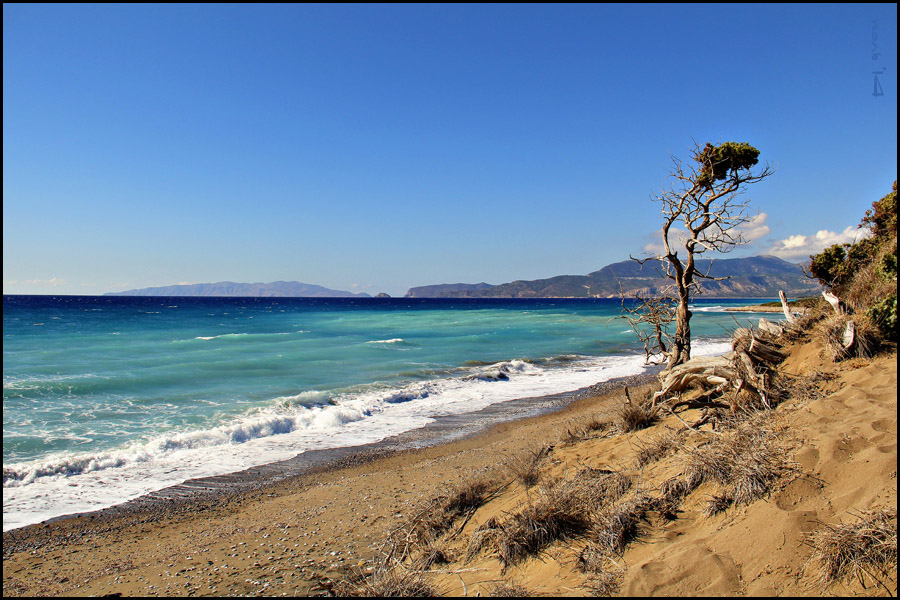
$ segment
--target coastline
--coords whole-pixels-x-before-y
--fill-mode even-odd
[[[496,467],[499,455],[485,449],[502,446],[504,454],[525,450],[541,439],[553,438],[562,424],[593,412],[609,413],[618,402],[622,386],[639,387],[656,380],[656,367],[649,372],[610,380],[562,394],[508,401],[463,416],[446,416],[429,425],[371,444],[304,453],[295,458],[227,475],[192,480],[103,510],[58,517],[3,533],[4,595],[94,595],[115,590],[127,595],[176,593],[166,569],[155,578],[123,580],[124,574],[137,568],[133,557],[165,559],[153,549],[155,539],[176,539],[175,545],[184,548],[182,559],[169,562],[169,572],[184,561],[193,564],[188,540],[220,538],[232,541],[212,552],[232,564],[228,570],[247,575],[265,570],[257,551],[242,559],[231,551],[254,540],[273,523],[272,517],[251,518],[246,528],[237,524],[249,509],[255,515],[278,511],[287,529],[305,529],[299,537],[327,539],[290,553],[290,562],[306,585],[305,593],[312,593],[323,578],[331,577],[349,565],[371,560],[390,524],[388,517],[402,514],[410,506],[446,487],[448,466],[454,479]],[[328,520],[321,511],[333,507],[345,518],[350,507],[339,505],[362,496],[373,502],[354,526],[339,515]],[[206,594],[259,594],[259,587],[241,579],[224,579]],[[344,479],[364,480],[371,477],[390,480],[377,486],[387,492],[365,495],[368,485],[353,486],[350,494],[331,495],[329,488],[343,486]],[[420,471],[414,489],[403,486],[404,469]],[[422,475],[433,464],[440,464],[444,474]],[[41,567],[47,563],[55,565],[49,577],[43,575]],[[310,499],[296,503],[286,500],[297,497]],[[224,529],[228,532],[224,537],[211,532]],[[331,531],[324,533],[325,521],[330,521]]]
[[[220,315],[245,302],[197,302],[199,307],[140,299],[139,306],[126,309],[146,315],[134,329],[102,317],[105,308],[92,301],[67,309],[75,318],[84,311],[103,326],[96,353],[110,353],[127,338],[138,349],[142,339],[162,357],[183,352],[210,361],[210,372],[198,377],[169,359],[156,371],[141,371],[141,354],[118,361],[110,373],[92,374],[90,364],[62,377],[31,376],[29,369],[6,364],[11,380],[6,420],[27,439],[34,433],[28,404],[45,395],[47,412],[64,414],[67,383],[74,376],[86,410],[77,410],[71,427],[38,451],[10,436],[5,461],[5,530],[59,516],[102,509],[187,480],[220,475],[288,459],[305,450],[372,442],[428,422],[434,415],[477,410],[488,403],[575,389],[609,377],[639,372],[643,356],[634,353],[632,334],[609,324],[606,317],[613,313],[610,302],[502,301],[500,307],[472,305],[479,310],[457,310],[456,302],[430,302],[384,313],[397,319],[397,331],[418,332],[403,343],[393,343],[397,334],[380,331],[387,324],[357,328],[328,358],[341,361],[326,369],[313,360],[330,323],[375,313],[298,301],[249,308],[234,324]],[[460,343],[442,344],[429,332],[442,330],[449,313],[480,331],[482,314],[499,315],[512,325],[478,338],[463,337]],[[100,420],[91,418],[94,403],[102,404],[111,385],[118,394],[142,394],[140,406]],[[264,371],[254,357],[245,357],[255,368],[239,375],[227,365],[243,364],[244,343],[250,341],[269,371]],[[550,326],[543,310],[580,315]],[[258,329],[268,336],[257,340],[230,335]],[[77,356],[62,355],[53,360],[81,365]],[[7,357],[29,349],[26,343],[10,348]],[[27,341],[34,332],[25,325],[20,339]],[[275,315],[272,323],[259,321],[264,313]],[[277,308],[295,307],[303,317]],[[136,379],[128,375],[132,367],[141,375]],[[708,319],[731,319],[722,313]],[[36,318],[35,322],[69,323]],[[164,402],[170,395],[179,402]]]
[[[495,425],[560,410],[574,400],[600,394],[623,385],[639,385],[655,379],[654,375],[662,367],[650,365],[643,367],[643,373],[617,377],[573,390],[537,396],[529,396],[498,402],[470,412],[435,416],[433,422],[426,425],[391,435],[377,441],[348,446],[341,446],[303,451],[291,458],[245,468],[231,473],[193,478],[146,493],[130,500],[94,510],[78,511],[51,517],[41,521],[6,530],[3,535],[40,524],[58,522],[77,517],[104,520],[122,515],[140,514],[146,512],[154,513],[164,508],[191,506],[197,503],[216,502],[222,498],[258,489],[279,481],[362,463],[409,450],[438,445],[477,435]]]
[[[733,307],[722,309],[727,312],[749,312],[772,313],[783,313],[783,309],[780,307],[776,307],[760,305],[754,305],[756,306]]]
[[[627,434],[595,435],[570,443],[566,435],[588,419],[608,419],[625,398],[621,386],[627,383],[639,395],[641,380],[611,381],[549,412],[503,422],[430,446],[347,454],[329,465],[232,494],[180,497],[132,512],[101,511],[4,532],[4,595],[330,595],[333,583],[370,568],[387,535],[431,499],[481,475],[501,472],[505,460],[547,444],[553,448],[548,469],[557,476],[583,469],[633,469],[634,452],[679,422],[670,417],[650,429]],[[896,354],[832,364],[814,343],[796,344],[783,366],[786,372],[818,382],[815,395],[782,403],[773,417],[793,440],[785,452],[805,474],[782,485],[770,497],[713,517],[704,516],[703,506],[713,489],[700,487],[673,522],[643,525],[646,533],[618,561],[627,568],[620,589],[624,595],[821,595],[825,591],[809,563],[808,533],[825,524],[838,524],[876,506],[896,505]],[[434,569],[431,576],[444,594],[472,595],[502,581],[521,581],[532,594],[586,595],[584,575],[576,570],[577,549],[566,543],[507,571],[490,557]],[[534,494],[513,483],[462,531],[461,541],[491,514],[506,515]],[[638,473],[645,486],[653,486],[673,473],[664,461]],[[882,589],[851,582],[830,589],[839,594],[881,595]],[[652,381],[652,373],[636,377]]]

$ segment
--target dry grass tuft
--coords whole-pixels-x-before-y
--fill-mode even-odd
[[[631,479],[621,473],[607,470],[586,468],[580,470],[570,479],[561,479],[543,485],[535,499],[503,523],[496,538],[497,553],[505,566],[514,564],[529,556],[538,554],[551,543],[564,538],[588,533],[591,528],[593,515],[603,506],[617,499],[631,487]]]
[[[743,386],[737,390],[729,391],[725,396],[733,414],[740,417],[747,417],[761,410],[768,408],[762,397],[757,390]],[[769,397],[768,392],[765,396]]]
[[[443,547],[438,541],[453,525],[459,517],[469,517],[501,488],[494,479],[492,475],[488,474],[477,479],[468,480],[452,489],[449,493],[438,496],[417,506],[406,520],[390,532],[381,546],[381,555],[377,562],[376,572],[391,572],[385,565],[417,565],[418,570],[425,570],[434,564],[446,563],[450,560]]]
[[[780,403],[789,399],[794,400],[798,405],[803,405],[809,402],[824,397],[821,387],[821,383],[834,379],[835,375],[822,372],[817,370],[810,375],[804,376],[789,376],[780,372],[775,381],[775,385]]]
[[[592,575],[588,581],[587,586],[592,596],[603,597],[612,597],[618,593],[624,574],[624,570],[620,570],[608,571],[604,570]]]
[[[400,530],[405,538],[413,537],[424,544],[429,543],[449,529],[457,518],[470,513],[480,507],[499,487],[498,483],[489,475],[481,478],[469,480],[458,485],[447,494],[439,496],[426,503],[413,512],[413,516]]]
[[[685,497],[692,492],[699,483],[695,481],[693,483],[687,479],[675,477],[665,481],[661,487],[661,495],[654,499],[654,504],[653,508],[657,511],[661,519],[671,521],[676,519],[678,511]]]
[[[499,557],[504,567],[515,564],[527,557],[538,554],[551,543],[571,535],[585,533],[591,525],[590,516],[581,510],[582,506],[571,497],[561,492],[559,486],[546,491],[542,490],[541,498],[527,505],[519,512],[514,514],[504,523],[497,540],[497,549]]]
[[[829,316],[833,314],[833,310],[829,304],[823,299],[820,296],[815,303],[811,303],[801,315],[796,320],[792,327],[788,327],[785,331],[785,337],[789,340],[798,340],[807,338],[809,332],[815,329],[818,324]]]
[[[879,345],[879,334],[869,318],[864,314],[856,314],[851,316],[835,314],[827,318],[819,325],[818,334],[823,344],[829,351],[834,362],[856,357],[869,358],[874,355]],[[852,320],[856,328],[856,340],[849,350],[844,348],[844,334],[847,323]]]
[[[612,596],[618,592],[625,571],[611,560],[597,545],[592,543],[585,547],[581,552],[577,560],[577,566],[579,570],[590,575],[585,585],[593,596]]]
[[[596,416],[592,416],[585,419],[578,421],[573,420],[568,424],[564,433],[559,438],[559,443],[563,445],[570,445],[592,437],[596,437],[595,432],[603,432],[603,430],[609,428],[610,424]]]
[[[694,488],[707,481],[718,483],[723,489],[710,509],[719,512],[730,504],[747,504],[768,494],[780,478],[793,468],[788,465],[783,451],[778,445],[778,434],[771,425],[765,414],[736,424],[734,429],[714,438],[711,442],[694,450],[689,450],[684,475],[689,487]]]
[[[534,447],[520,454],[509,457],[503,462],[503,467],[513,475],[515,479],[527,488],[533,487],[541,480],[540,465],[553,449],[552,445],[541,445],[543,446]]]
[[[585,573],[594,573],[602,571],[604,558],[605,559],[606,555],[596,544],[592,543],[583,548],[578,557],[576,563],[579,570]]]
[[[642,468],[647,465],[663,458],[672,451],[678,449],[682,442],[682,436],[677,430],[669,430],[650,440],[647,444],[642,444],[638,440],[638,449],[636,457],[636,468]]]
[[[484,548],[491,545],[494,545],[499,537],[502,530],[501,524],[493,516],[474,531],[470,538],[467,549],[465,559],[467,561],[472,559]]]
[[[447,549],[443,545],[436,543],[432,543],[425,547],[421,555],[418,559],[420,565],[423,570],[428,570],[431,566],[452,563],[452,558],[448,553]]]
[[[446,499],[442,506],[443,512],[456,516],[467,513],[481,506],[486,500],[498,487],[496,481],[488,478],[468,481],[456,487],[453,491]]]
[[[594,431],[598,431],[602,432],[603,430],[608,428],[610,424],[606,421],[597,416],[591,416],[585,420],[582,426],[584,430],[588,433],[593,433]]]
[[[615,501],[631,488],[632,482],[630,477],[620,472],[603,469],[594,469],[587,467],[580,470],[570,479],[559,480],[546,487],[548,497],[565,496],[568,502],[586,512],[594,512],[604,505]]]
[[[349,580],[337,581],[331,591],[337,596],[376,597],[436,597],[440,595],[439,590],[427,581],[422,570],[409,567],[399,563],[388,567],[383,565],[375,570],[371,575],[365,576],[360,575]]]
[[[614,506],[609,507],[600,514],[594,527],[598,550],[603,553],[621,555],[628,544],[640,536],[640,522],[646,519],[647,512],[655,508],[655,501],[640,491],[631,498]]]
[[[626,433],[646,428],[655,423],[658,418],[659,409],[652,402],[652,390],[648,390],[645,394],[638,398],[622,404],[616,409],[615,418],[615,426],[621,433]]]
[[[527,597],[532,595],[528,589],[519,583],[511,581],[504,581],[493,584],[488,591],[488,597]]]
[[[733,498],[726,492],[712,495],[703,511],[705,517],[711,517],[723,512],[733,504]]]
[[[863,513],[856,522],[833,527],[828,525],[810,535],[809,543],[813,548],[813,555],[811,559],[818,563],[822,571],[822,585],[827,586],[837,581],[859,578],[861,582],[864,575],[868,575],[884,586],[876,574],[886,577],[897,570],[897,516],[895,507]]]

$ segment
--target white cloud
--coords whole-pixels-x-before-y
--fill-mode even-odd
[[[664,249],[662,243],[659,241],[655,241],[647,244],[642,248],[642,253],[652,255],[659,255],[663,253]]]
[[[811,255],[817,254],[826,248],[836,244],[854,243],[870,235],[869,230],[850,226],[839,232],[834,232],[822,229],[813,235],[796,234],[775,242],[766,253],[774,255],[786,260],[806,259]]]
[[[756,242],[770,233],[770,228],[766,225],[767,213],[760,213],[752,218],[744,225],[737,227],[735,234],[740,233],[744,239],[750,242]],[[658,230],[653,233],[654,241],[650,242],[643,247],[643,252],[652,255],[660,255],[664,253],[664,248],[661,238],[661,231]],[[686,230],[673,227],[670,231],[670,240],[677,248],[683,248],[688,237]]]
[[[665,254],[665,249],[662,240],[662,234],[660,229],[652,233],[654,240],[646,244],[642,250],[644,254],[659,256]],[[669,230],[669,237],[670,243],[676,248],[683,248],[688,238],[686,231],[674,227]]]
[[[43,280],[41,279],[35,279],[27,280],[20,283],[23,285],[30,286],[53,287],[57,287],[61,286],[66,285],[67,282],[65,280],[54,277],[52,278]]]
[[[56,294],[60,293],[60,288],[64,288],[69,285],[66,280],[55,277],[47,279],[13,280],[3,280],[3,294],[38,294],[45,293]]]
[[[770,228],[766,225],[767,215],[766,213],[761,212],[747,223],[739,228],[739,230],[745,240],[749,242],[757,241],[764,237],[770,233]]]

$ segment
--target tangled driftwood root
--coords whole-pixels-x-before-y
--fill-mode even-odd
[[[772,408],[774,404],[773,378],[776,366],[785,359],[786,354],[781,348],[780,340],[787,338],[794,332],[795,325],[791,322],[774,323],[761,318],[759,328],[738,328],[732,336],[732,353],[716,357],[698,357],[659,374],[661,389],[652,395],[652,405],[661,407],[674,414],[676,409],[684,407],[705,409],[700,419],[692,425],[685,423],[688,428],[695,428],[715,418],[717,409],[729,409],[732,413],[750,408]],[[696,391],[687,400],[683,395],[690,390]]]

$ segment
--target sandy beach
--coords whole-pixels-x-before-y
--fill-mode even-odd
[[[607,392],[574,401],[556,412],[499,424],[474,436],[427,448],[352,455],[306,474],[237,493],[179,498],[126,510],[111,510],[27,527],[4,534],[4,595],[328,595],[335,584],[371,569],[388,535],[434,498],[481,476],[503,483],[498,492],[459,525],[458,534],[444,548],[448,564],[436,564],[425,575],[443,595],[489,595],[501,583],[535,595],[589,595],[589,579],[577,566],[586,541],[573,535],[510,567],[486,550],[465,558],[473,533],[490,520],[513,514],[538,493],[515,480],[506,464],[540,447],[549,448],[542,466],[542,480],[562,480],[581,469],[610,470],[630,475],[645,490],[658,489],[679,467],[674,457],[636,467],[636,453],[666,432],[682,427],[678,418],[669,414],[648,430],[617,434],[605,426],[624,399],[620,385]],[[673,520],[648,519],[618,559],[618,591],[625,595],[886,595],[887,588],[896,595],[896,574],[880,586],[867,579],[823,587],[808,542],[809,534],[825,525],[838,525],[874,508],[896,508],[896,354],[832,363],[815,341],[794,344],[780,370],[808,383],[806,392],[779,405],[769,425],[783,433],[778,443],[793,469],[765,498],[708,517],[702,508],[714,491],[705,483],[687,497]],[[697,416],[688,411],[679,416],[689,422]]]

